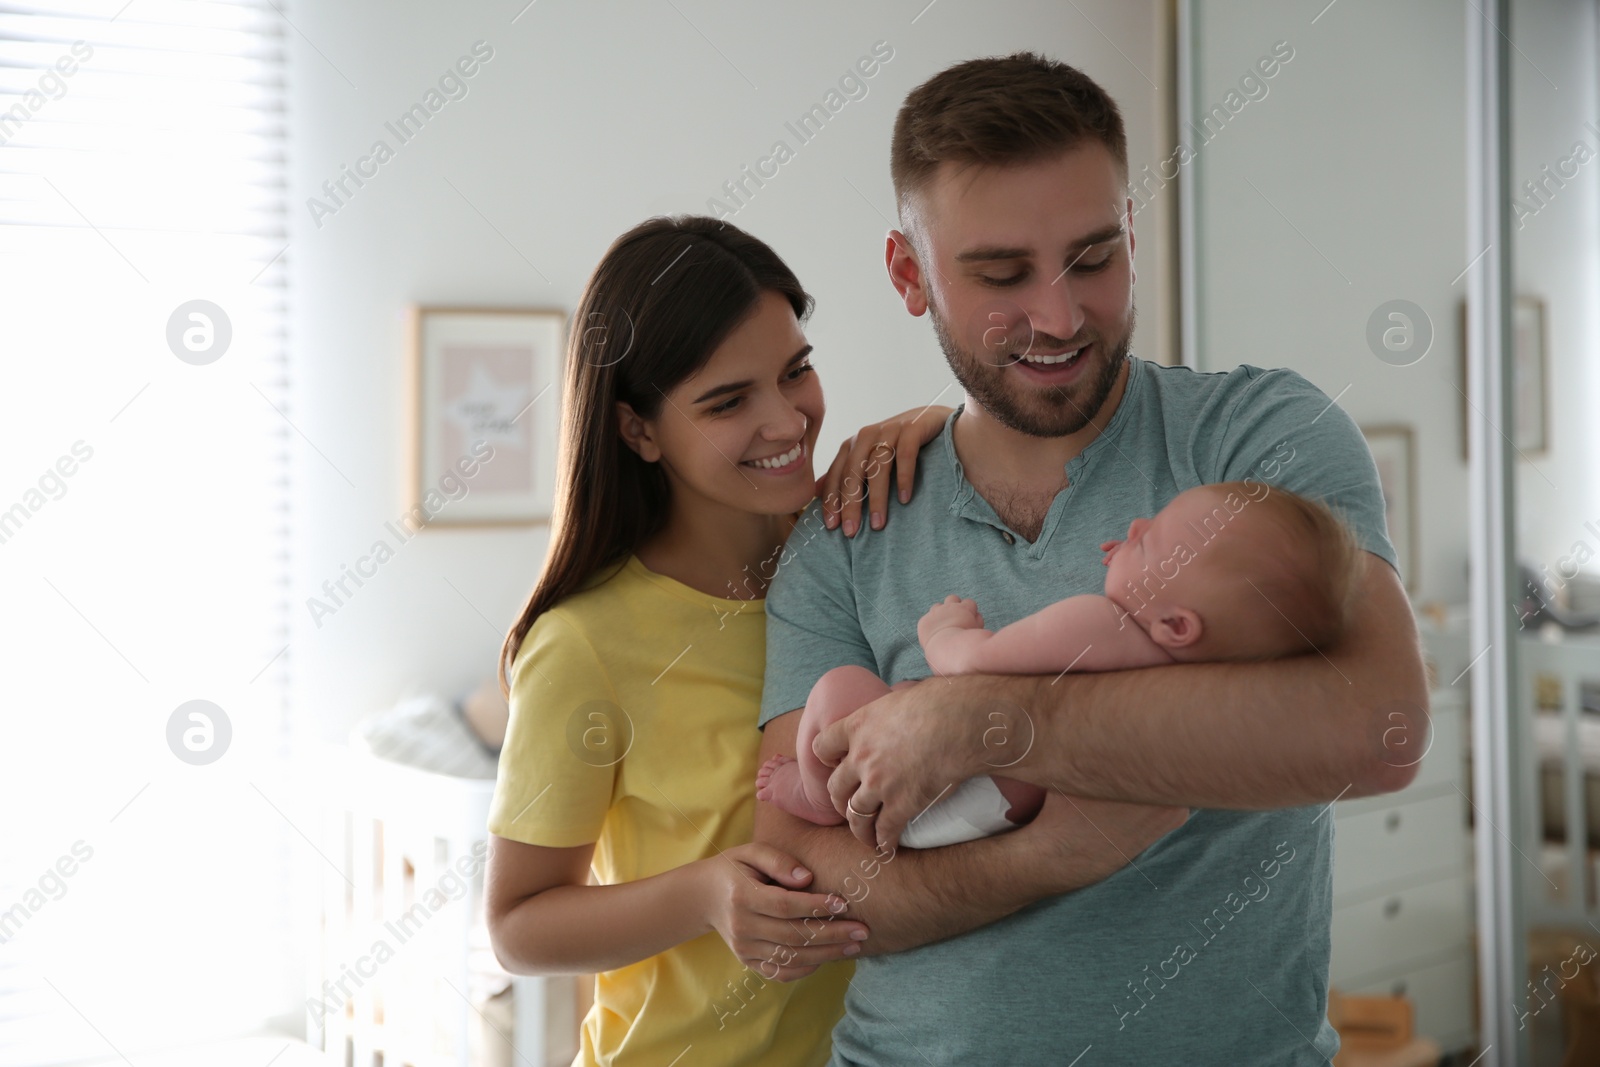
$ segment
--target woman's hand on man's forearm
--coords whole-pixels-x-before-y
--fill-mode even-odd
[[[695,894],[706,929],[715,930],[738,959],[768,980],[790,981],[811,974],[819,965],[856,955],[869,934],[866,925],[840,916],[848,904],[841,895],[816,890],[812,873],[792,855],[769,844],[755,842],[724,850],[720,855],[693,863]]]
[[[872,934],[862,945],[862,956],[891,954],[957,936],[1005,917],[1037,901],[1098,883],[1128,864],[1155,841],[1184,823],[1189,810],[1070,797],[1052,791],[1038,817],[1026,826],[999,835],[935,849],[888,848],[868,849],[843,826],[818,827],[764,803],[758,803],[756,837],[794,856],[816,873],[815,888],[833,890],[849,903],[840,917],[866,923]]]
[[[1186,808],[1163,808],[1069,797],[1053,791],[1033,823],[1000,835],[936,849],[868,847],[843,826],[818,827],[764,802],[757,802],[754,838],[795,857],[815,874],[814,891],[832,890],[849,902],[841,917],[866,922],[871,934],[862,946],[862,955],[879,955],[902,951],[958,935],[999,920],[1036,901],[1102,881],[1188,817]],[[774,719],[766,728],[760,758],[792,750],[800,713],[796,711]]]

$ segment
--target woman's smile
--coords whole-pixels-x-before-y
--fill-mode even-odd
[[[744,461],[741,465],[770,474],[781,475],[792,473],[803,465],[807,456],[807,450],[804,441],[799,441],[787,451],[776,455],[754,460]]]

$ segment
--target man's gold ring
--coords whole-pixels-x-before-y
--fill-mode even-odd
[[[856,810],[851,802],[847,799],[847,808],[850,813],[863,818],[871,818],[875,816],[877,811],[870,813],[864,813]],[[881,810],[881,804],[879,810]]]

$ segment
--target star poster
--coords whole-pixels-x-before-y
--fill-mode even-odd
[[[407,506],[416,526],[548,523],[552,505],[565,317],[558,311],[412,307],[411,311],[412,459]]]

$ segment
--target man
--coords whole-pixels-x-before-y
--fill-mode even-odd
[[[1093,81],[1066,65],[1027,53],[957,64],[912,91],[897,116],[891,158],[902,228],[888,235],[887,269],[910,314],[927,314],[966,399],[919,457],[915,496],[880,530],[820,533],[819,502],[808,509],[769,592],[762,758],[792,752],[799,712],[813,683],[835,665],[861,664],[891,683],[926,678],[870,704],[822,733],[814,749],[835,768],[829,791],[850,825],[819,828],[760,803],[755,837],[795,854],[870,927],[834,1038],[833,1067],[946,1064],[1324,1064],[1339,1046],[1326,1017],[1334,799],[1398,790],[1414,776],[1427,699],[1416,633],[1384,527],[1382,499],[1372,459],[1351,419],[1298,373],[1249,367],[1207,375],[1132,359],[1134,239],[1123,127],[1115,104]],[[992,631],[1066,596],[1103,590],[1102,546],[1191,486],[1248,478],[1323,499],[1343,514],[1365,550],[1360,590],[1346,633],[1332,648],[1267,662],[1190,664],[1099,674],[931,678],[915,634],[919,616],[951,592],[975,599]],[[988,772],[1047,786],[1050,799],[1035,822],[1000,836],[927,851],[892,847],[906,823],[953,785]]]

